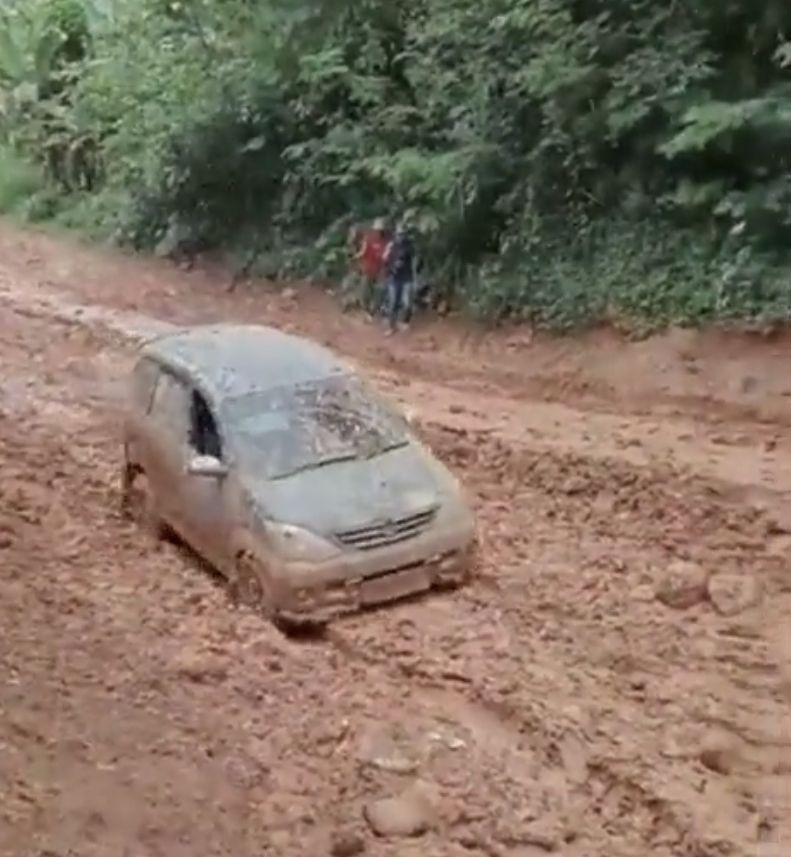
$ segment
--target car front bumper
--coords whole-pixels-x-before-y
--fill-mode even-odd
[[[284,620],[294,622],[325,622],[344,614],[410,597],[433,589],[454,588],[464,584],[471,576],[477,552],[476,544],[474,538],[461,547],[444,544],[427,553],[415,547],[383,552],[383,556],[361,553],[338,561],[312,566],[297,564],[285,567],[278,581],[277,612]]]

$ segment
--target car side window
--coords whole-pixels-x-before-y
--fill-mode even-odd
[[[203,396],[197,391],[193,391],[191,395],[190,414],[190,444],[199,456],[209,456],[222,460],[222,445],[216,421],[211,409]]]
[[[156,421],[179,439],[182,443],[186,440],[189,426],[189,391],[185,384],[169,372],[162,370],[160,374],[154,391],[150,413]]]

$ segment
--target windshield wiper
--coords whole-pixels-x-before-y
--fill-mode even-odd
[[[409,445],[409,439],[400,439],[385,445],[378,447],[365,457],[371,459],[389,452],[405,447]]]
[[[320,460],[309,466],[318,468],[337,463],[356,460],[360,457],[356,452],[350,452]]]
[[[347,461],[359,460],[359,456],[355,453],[349,453],[342,455],[334,456],[312,462],[309,462],[302,465],[274,478],[278,480],[289,478],[300,473],[325,467],[330,465]]]

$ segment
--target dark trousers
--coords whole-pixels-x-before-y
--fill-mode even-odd
[[[411,318],[413,285],[411,281],[399,278],[389,277],[387,284],[387,309],[388,319],[391,329],[395,329],[401,319],[408,322]]]

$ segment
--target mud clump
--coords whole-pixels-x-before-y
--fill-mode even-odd
[[[378,800],[368,804],[363,811],[365,819],[374,833],[383,838],[407,838],[418,837],[437,827],[438,815],[433,801],[428,791],[423,785],[418,783],[397,796]]]
[[[391,773],[404,775],[413,774],[418,768],[418,761],[404,744],[404,739],[399,740],[399,736],[391,733],[385,728],[366,730],[361,738],[358,753],[358,759],[360,764]]]
[[[710,771],[723,775],[729,775],[738,769],[743,762],[743,755],[741,743],[735,736],[721,729],[712,730],[704,736],[699,753],[699,758],[702,764]]]
[[[721,573],[712,576],[707,585],[708,597],[719,614],[726,617],[732,617],[744,612],[760,604],[762,597],[762,588],[760,582],[756,577],[744,574]]]
[[[179,677],[195,684],[218,684],[223,682],[227,677],[229,665],[226,659],[204,652],[188,652],[180,653],[173,663],[173,673]]]
[[[655,596],[658,601],[667,607],[676,610],[688,610],[708,600],[709,594],[708,588],[709,576],[705,569],[695,563],[676,561],[671,564],[662,575],[655,588]]]
[[[365,844],[362,837],[356,833],[349,831],[337,831],[333,834],[330,846],[330,851],[331,857],[356,857],[365,852]]]

